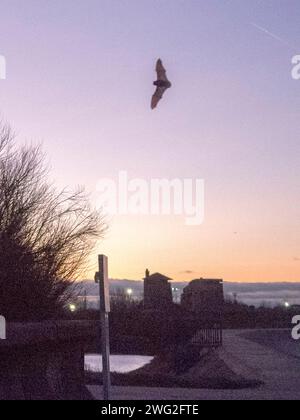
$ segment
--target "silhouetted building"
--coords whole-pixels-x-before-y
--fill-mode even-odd
[[[146,309],[159,310],[164,310],[172,305],[173,301],[172,292],[170,281],[171,279],[159,273],[157,273],[150,275],[149,270],[146,270],[146,276],[144,279],[144,306]]]
[[[201,314],[201,317],[206,320],[218,321],[221,319],[223,311],[224,301],[223,280],[213,279],[198,279],[191,282],[188,286],[184,288],[182,298],[182,307],[191,312]]]

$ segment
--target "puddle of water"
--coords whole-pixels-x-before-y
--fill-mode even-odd
[[[111,372],[122,373],[128,373],[138,369],[150,363],[154,358],[149,356],[116,355],[112,355],[110,359]],[[85,370],[95,372],[102,372],[102,356],[95,354],[90,354],[85,356]]]

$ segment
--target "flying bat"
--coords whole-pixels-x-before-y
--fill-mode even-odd
[[[155,109],[162,98],[164,94],[168,89],[172,87],[171,83],[168,79],[166,74],[166,70],[164,67],[161,59],[160,58],[157,62],[156,67],[157,77],[157,81],[154,82],[154,86],[158,87],[157,88],[152,98],[151,105],[152,110],[154,110]]]

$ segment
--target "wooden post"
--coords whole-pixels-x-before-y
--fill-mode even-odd
[[[102,351],[103,369],[103,396],[106,401],[110,400],[111,394],[111,388],[110,365],[110,347],[109,324],[110,300],[109,286],[108,275],[108,258],[103,255],[99,255],[98,259],[99,263],[99,271],[96,275],[96,281],[99,281],[100,298],[101,330]]]
[[[110,399],[111,389],[110,366],[110,349],[109,340],[110,342],[109,333],[109,322],[108,313],[101,313],[102,343],[102,347],[103,369],[103,392],[104,400],[109,401]]]

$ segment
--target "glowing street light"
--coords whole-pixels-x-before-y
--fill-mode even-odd
[[[291,306],[289,302],[285,302],[284,305],[286,309],[287,307],[287,309],[291,307],[289,306]]]
[[[69,308],[72,313],[76,312],[77,308],[75,304],[71,304],[70,303]]]
[[[133,290],[131,289],[127,289],[126,292],[126,293],[130,298],[133,294]]]

